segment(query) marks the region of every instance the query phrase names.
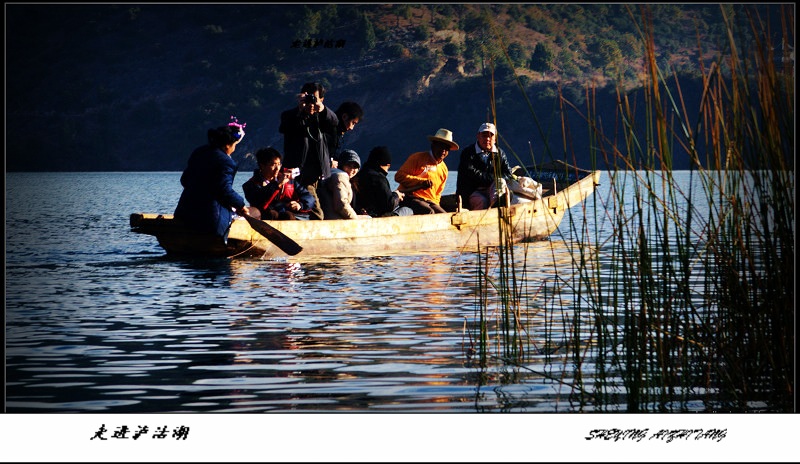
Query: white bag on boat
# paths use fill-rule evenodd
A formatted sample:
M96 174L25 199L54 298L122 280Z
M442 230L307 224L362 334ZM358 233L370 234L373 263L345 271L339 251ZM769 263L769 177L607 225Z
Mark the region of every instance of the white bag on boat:
M542 198L542 185L529 177L520 176L515 179L509 179L507 182L508 188L523 199L533 200Z
M495 188L496 192L496 196L495 198L506 194L508 190L506 179L500 178L497 181L497 185Z

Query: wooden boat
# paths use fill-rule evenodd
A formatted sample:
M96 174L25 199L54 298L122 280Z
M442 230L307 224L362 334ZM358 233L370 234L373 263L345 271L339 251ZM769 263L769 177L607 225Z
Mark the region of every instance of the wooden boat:
M262 221L303 247L296 257L325 257L389 255L447 251L476 250L478 246L495 246L501 244L499 222L504 220L512 229L511 237L514 243L545 239L556 230L566 210L582 202L599 184L600 172L583 170L561 163L551 163L545 166L527 168L527 175L544 185L541 199L483 210L469 211L457 208L455 194L443 197L442 206L449 212L429 215L400 216L347 220L302 221L298 220ZM251 257L274 258L288 256L276 244L254 229L246 219L237 217L232 224L226 244L220 238L198 233L184 226L170 214L134 213L130 215L130 224L133 232L156 236L161 247L170 255L221 257Z

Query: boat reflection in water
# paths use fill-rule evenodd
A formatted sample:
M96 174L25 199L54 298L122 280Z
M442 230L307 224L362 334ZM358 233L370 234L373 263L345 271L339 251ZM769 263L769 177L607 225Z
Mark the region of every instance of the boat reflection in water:
M371 408L429 409L433 403L452 403L452 382L461 383L471 369L463 365L463 308L471 302L472 283L461 274L470 267L451 254L423 256L350 258L301 262L250 260L231 260L231 287L246 289L251 298L225 311L226 327L214 350L218 355L222 347L230 355L228 364L193 365L194 385L217 389L231 388L225 395L205 395L192 402L193 406L229 403L221 411L302 410L341 410ZM413 405L403 406L409 394L421 397ZM398 283L404 291L398 293Z

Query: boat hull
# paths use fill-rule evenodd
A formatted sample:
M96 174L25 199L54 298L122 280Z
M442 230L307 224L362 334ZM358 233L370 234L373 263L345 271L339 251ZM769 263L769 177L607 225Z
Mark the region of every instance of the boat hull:
M498 246L502 241L515 243L545 239L556 230L567 209L579 204L591 193L599 182L599 172L592 172L561 191L553 192L538 200L486 210L452 212L428 215L399 216L348 220L298 221L265 221L298 243L303 249L296 257L328 257L415 254L430 252L474 250L479 246ZM287 257L285 253L253 229L244 218L236 218L231 225L227 243L218 238L196 233L181 224L170 215L135 213L130 218L132 231L156 236L162 248L172 255L211 256L256 256L264 258ZM500 234L500 221L505 221L510 227L503 228L511 233Z

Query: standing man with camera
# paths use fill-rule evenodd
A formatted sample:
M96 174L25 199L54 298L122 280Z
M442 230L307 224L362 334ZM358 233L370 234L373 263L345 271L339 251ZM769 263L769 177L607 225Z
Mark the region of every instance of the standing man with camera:
M298 106L287 110L281 113L279 132L284 136L284 167L289 168L300 168L300 174L296 180L313 195L315 202L309 218L320 220L324 218L317 191L320 181L330 175L331 165L328 135L335 132L339 123L337 115L323 104L326 89L319 83L312 82L304 84L298 97Z

